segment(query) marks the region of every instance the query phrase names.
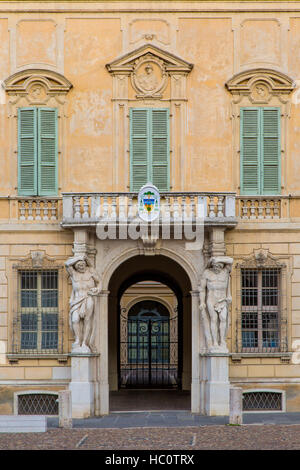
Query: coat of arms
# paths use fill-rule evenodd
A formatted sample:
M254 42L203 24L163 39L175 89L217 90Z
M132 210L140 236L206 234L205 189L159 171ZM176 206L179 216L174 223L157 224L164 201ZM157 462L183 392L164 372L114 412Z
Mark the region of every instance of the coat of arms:
M138 212L140 217L145 221L150 222L154 220L159 216L160 206L160 197L158 189L150 183L146 184L148 185L143 186L139 192L138 199Z

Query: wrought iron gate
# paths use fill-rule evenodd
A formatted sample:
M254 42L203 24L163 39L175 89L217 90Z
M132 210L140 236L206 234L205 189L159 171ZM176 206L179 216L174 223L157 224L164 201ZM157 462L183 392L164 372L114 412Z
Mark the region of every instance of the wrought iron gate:
M142 315L127 318L121 335L120 362L120 386L123 388L177 388L178 384L178 358L177 317L171 318L165 316L153 315L153 311L144 310Z

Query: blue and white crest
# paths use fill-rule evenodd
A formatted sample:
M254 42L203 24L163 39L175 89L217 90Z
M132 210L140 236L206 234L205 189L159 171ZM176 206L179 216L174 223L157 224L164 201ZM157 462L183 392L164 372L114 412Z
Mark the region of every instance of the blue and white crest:
M148 183L141 188L138 195L138 212L141 219L145 221L150 222L154 220L159 216L160 208L160 195L158 190L155 186L150 183Z

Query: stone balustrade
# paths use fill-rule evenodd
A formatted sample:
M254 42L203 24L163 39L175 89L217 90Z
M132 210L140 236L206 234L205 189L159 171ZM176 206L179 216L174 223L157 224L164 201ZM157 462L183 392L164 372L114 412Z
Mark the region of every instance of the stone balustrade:
M239 207L238 216L243 220L259 220L278 219L282 218L282 198L279 196L238 196Z
M124 221L133 220L138 214L138 198L136 193L63 193L63 226L70 226L80 224L96 224L99 220L116 221ZM235 217L235 193L229 193L172 192L171 192L160 194L160 202L161 206L160 215L160 220L194 220L203 218L205 222L217 223L236 222Z
M18 199L18 219L21 221L36 221L40 222L51 221L58 221L58 198L29 198L23 197Z

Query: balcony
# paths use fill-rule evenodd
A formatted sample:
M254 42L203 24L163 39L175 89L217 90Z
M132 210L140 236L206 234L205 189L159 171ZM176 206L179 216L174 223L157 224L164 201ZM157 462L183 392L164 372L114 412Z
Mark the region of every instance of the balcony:
M20 223L25 224L58 224L62 221L62 226L67 228L82 225L95 225L100 221L132 221L137 215L137 193L124 192L106 193L94 193L90 192L78 193L70 193L64 192L61 197L44 197L4 196L0 197L0 219L2 224ZM295 195L261 196L244 196L229 192L205 192L170 192L161 194L161 219L169 216L172 223L185 217L194 221L198 215L202 215L205 224L235 226L237 222L244 224L265 222L300 223L300 196Z
M80 226L93 226L100 222L113 222L120 223L129 222L135 219L138 215L138 193L133 193L62 193L63 199L63 213L62 226L66 228ZM234 227L237 222L235 214L235 193L222 193L182 192L166 192L160 194L160 209L159 222L160 224L167 220L172 224L184 220L195 222L201 219L205 225L221 225Z

